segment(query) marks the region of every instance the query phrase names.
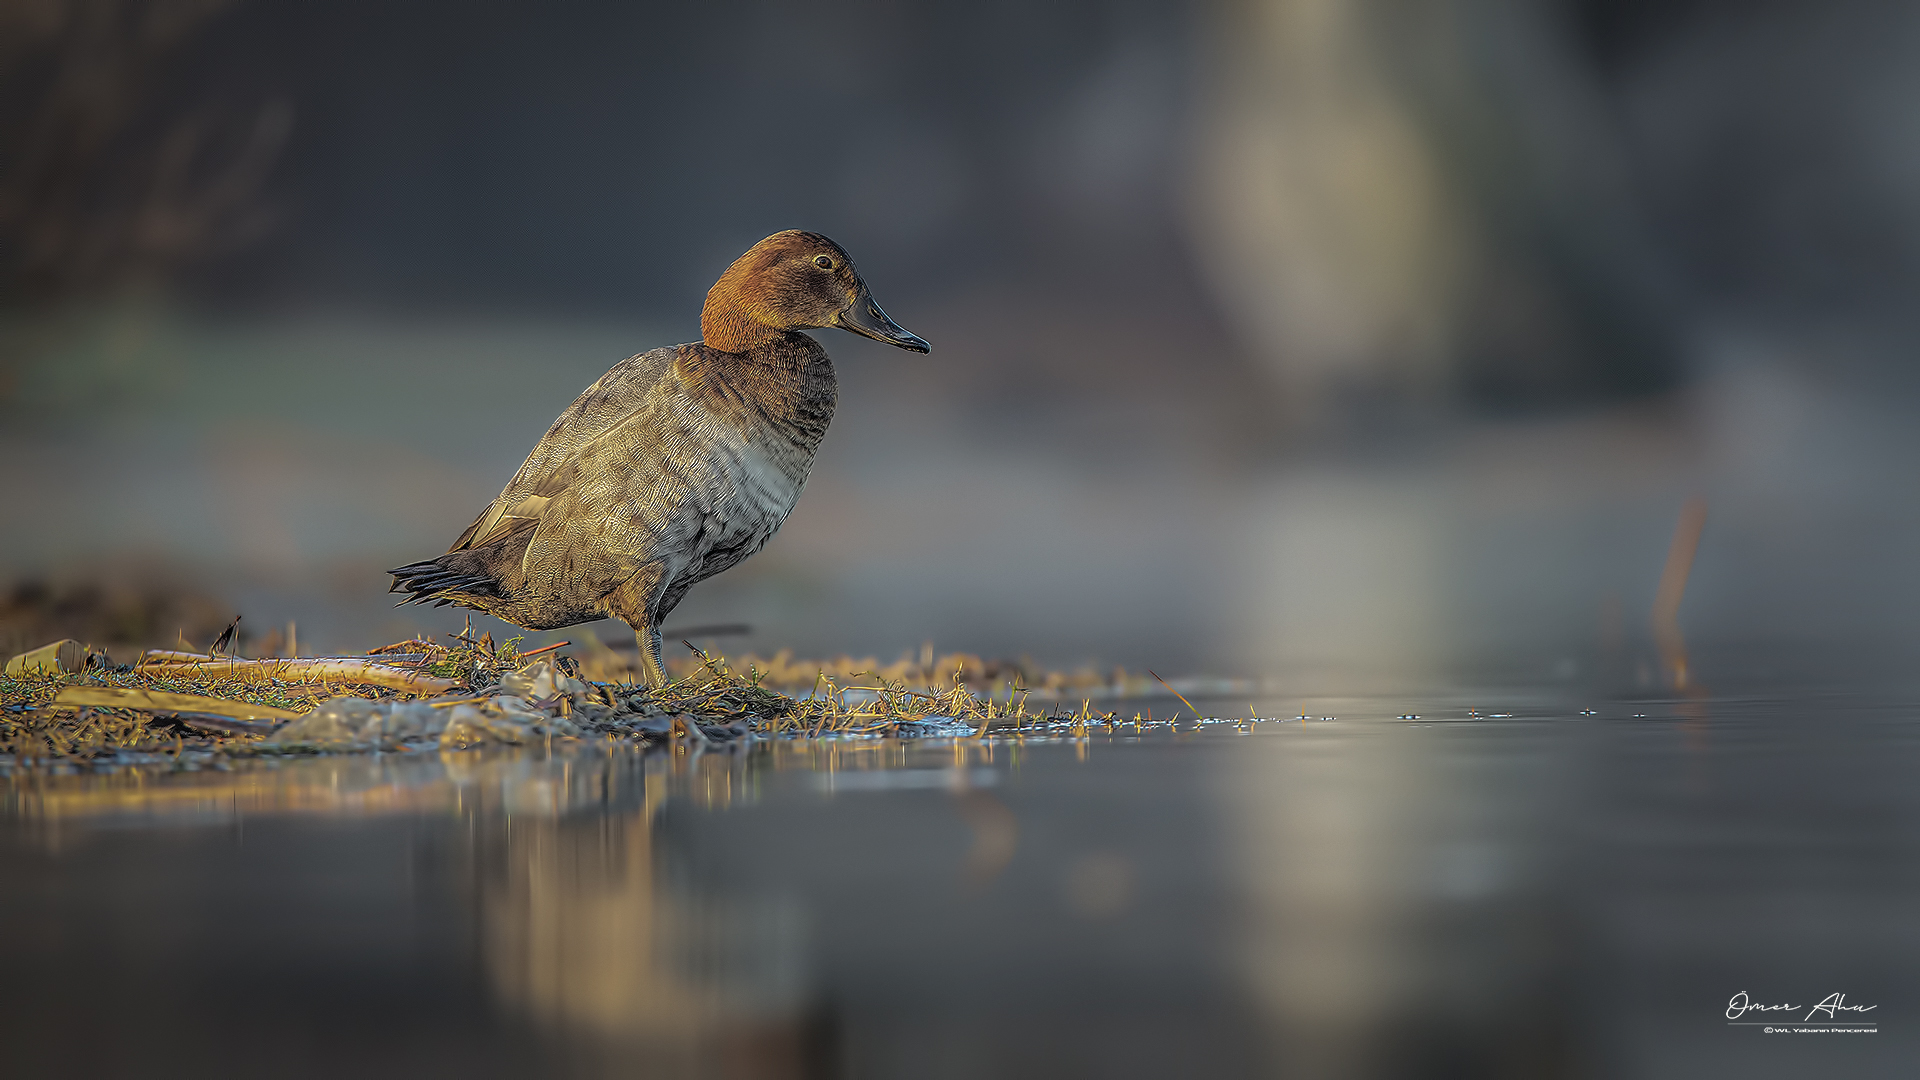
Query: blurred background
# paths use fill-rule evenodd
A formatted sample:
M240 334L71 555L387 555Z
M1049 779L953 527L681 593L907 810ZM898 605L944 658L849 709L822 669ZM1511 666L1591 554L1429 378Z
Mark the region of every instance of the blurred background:
M824 231L848 247L886 310L935 345L927 358L824 332L842 375L842 404L800 507L766 552L690 594L673 624L750 623L728 650L893 656L919 647L1198 673L1420 678L1486 667L1542 679L1635 664L1682 503L1703 496L1708 518L1680 617L1693 647L1737 659L1844 640L1849 661L1910 656L1919 594L1914 352L1920 340L1920 8L1876 0L1217 0L1208 3L410 4L268 0L0 0L0 621L15 647L70 633L100 643L205 641L241 611L255 647L296 621L301 652L349 651L462 625L462 614L390 607L383 569L445 550L577 392L623 356L696 337L704 290L752 242L783 227Z

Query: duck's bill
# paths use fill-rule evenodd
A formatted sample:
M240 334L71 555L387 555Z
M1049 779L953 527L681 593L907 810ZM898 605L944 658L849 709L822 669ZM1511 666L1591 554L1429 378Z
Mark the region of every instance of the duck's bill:
M930 353L930 343L895 324L870 297L862 296L860 300L839 314L836 325L840 328L898 347L922 353Z

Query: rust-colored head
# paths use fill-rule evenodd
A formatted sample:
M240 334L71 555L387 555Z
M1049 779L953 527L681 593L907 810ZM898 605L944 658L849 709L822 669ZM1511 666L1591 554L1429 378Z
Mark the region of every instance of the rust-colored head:
M754 245L728 268L708 293L702 315L702 335L707 346L729 353L743 352L793 330L838 327L912 351L930 352L928 343L898 326L878 307L844 250L830 238L816 233L790 230L774 234Z

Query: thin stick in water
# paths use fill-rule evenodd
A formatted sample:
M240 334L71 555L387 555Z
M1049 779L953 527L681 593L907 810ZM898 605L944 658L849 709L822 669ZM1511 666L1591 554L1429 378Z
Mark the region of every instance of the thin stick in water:
M1150 674L1177 698L1183 702L1195 715L1196 721L1200 720L1200 712L1186 699L1169 684L1150 669L1148 669Z

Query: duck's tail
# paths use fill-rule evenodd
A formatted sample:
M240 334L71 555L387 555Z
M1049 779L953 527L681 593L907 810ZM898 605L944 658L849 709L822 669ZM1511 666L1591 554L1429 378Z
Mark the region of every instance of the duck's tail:
M431 560L411 564L388 571L394 579L388 592L408 594L396 607L414 603L431 603L435 606L454 604L485 610L501 597L500 583L485 568L474 552L455 551Z

